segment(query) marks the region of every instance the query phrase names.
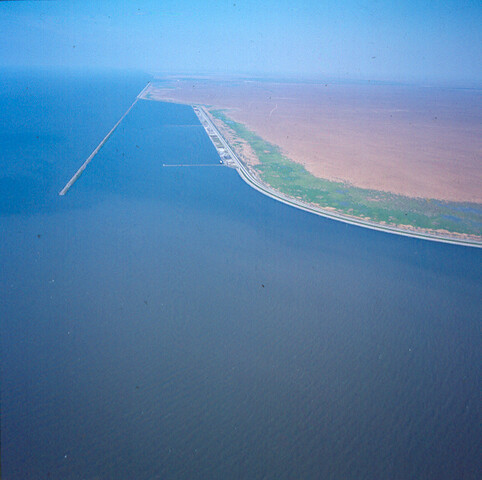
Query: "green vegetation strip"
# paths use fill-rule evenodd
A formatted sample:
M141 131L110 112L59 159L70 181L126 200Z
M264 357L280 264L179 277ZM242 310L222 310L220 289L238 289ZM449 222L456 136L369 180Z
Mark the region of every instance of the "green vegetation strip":
M282 154L278 146L267 142L240 123L235 122L227 117L223 110L210 110L211 114L220 120L238 136L250 144L260 163L254 167L262 181L279 191L294 198L325 208L334 208L337 212L384 224L396 226L407 225L422 229L443 230L456 233L482 236L482 205L473 203L447 202L431 199L413 198L386 192L355 187L346 183L330 181L316 177L310 173L301 165L292 161ZM236 150L236 142L233 146Z

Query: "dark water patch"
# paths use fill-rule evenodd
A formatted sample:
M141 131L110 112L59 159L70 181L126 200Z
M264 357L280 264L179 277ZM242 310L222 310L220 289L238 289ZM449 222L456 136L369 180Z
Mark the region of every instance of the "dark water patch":
M452 215L442 215L441 217L443 218L451 221L457 223L461 222L461 219Z
M482 218L482 206L478 204L473 203L457 204L450 202L443 202L436 200L431 201L441 206L445 206L447 209L472 215L476 215Z

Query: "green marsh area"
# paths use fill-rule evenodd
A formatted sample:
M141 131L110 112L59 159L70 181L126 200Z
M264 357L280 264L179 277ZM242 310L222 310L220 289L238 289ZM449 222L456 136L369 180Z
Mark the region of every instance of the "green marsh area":
M254 167L262 181L285 194L303 201L325 208L334 208L337 212L392 226L407 225L422 229L445 230L455 233L482 236L482 206L474 203L447 202L431 199L413 198L387 192L360 188L341 182L330 181L316 177L307 171L303 166L288 159L277 146L267 142L243 125L232 120L226 116L223 110L210 110L211 114L223 122L239 137L248 142L258 158L260 163Z

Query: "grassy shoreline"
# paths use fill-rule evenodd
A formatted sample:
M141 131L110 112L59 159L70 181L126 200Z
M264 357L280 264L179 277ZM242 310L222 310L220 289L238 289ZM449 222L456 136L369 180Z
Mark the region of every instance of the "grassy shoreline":
M326 180L312 175L301 165L287 158L278 147L266 141L240 123L234 121L227 117L224 110L209 109L212 116L221 122L235 136L247 142L259 160L259 164L250 166L264 183L289 196L334 212L393 227L420 230L425 232L451 234L455 237L468 236L477 241L482 241L482 205L472 203L446 202L434 199L414 198L388 192L360 188L345 183ZM236 145L231 146L237 151Z

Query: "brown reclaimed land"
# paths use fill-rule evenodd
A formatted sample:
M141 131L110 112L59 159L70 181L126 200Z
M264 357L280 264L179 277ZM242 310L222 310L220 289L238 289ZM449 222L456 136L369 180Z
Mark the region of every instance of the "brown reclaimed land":
M350 216L410 230L477 241L482 240L482 212L480 159L481 145L480 96L478 91L435 89L394 86L287 84L241 81L219 82L183 79L151 85L148 91L149 98L187 103L199 103L209 105L216 124L238 155L263 182L286 194L310 204ZM336 92L324 95L331 88ZM281 131L285 134L286 140L282 141Z

